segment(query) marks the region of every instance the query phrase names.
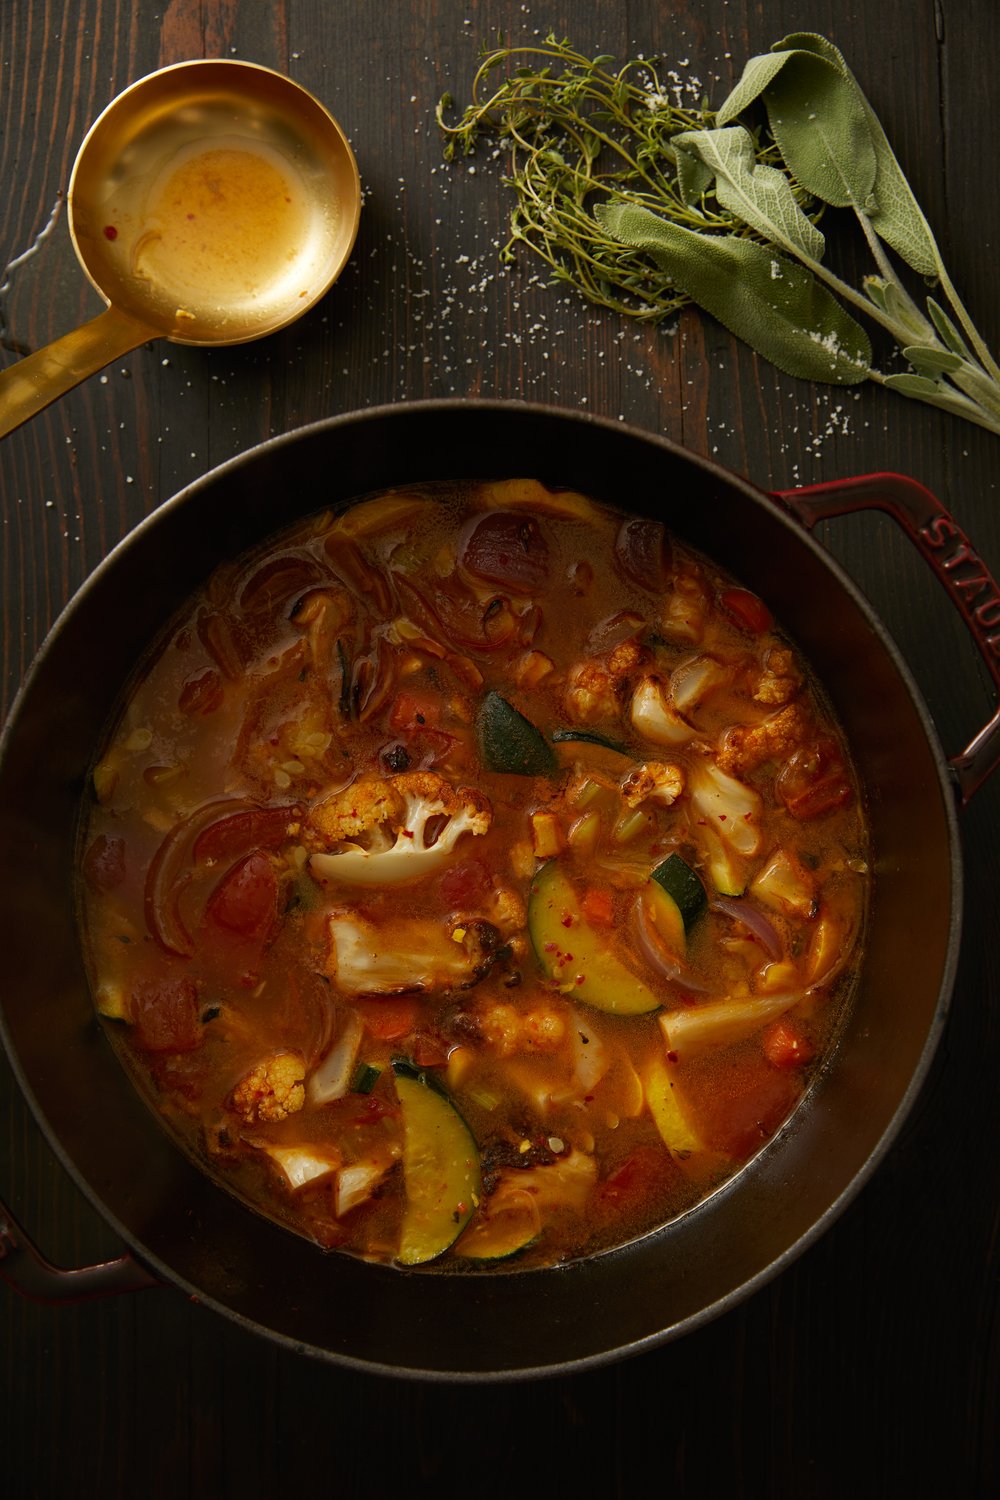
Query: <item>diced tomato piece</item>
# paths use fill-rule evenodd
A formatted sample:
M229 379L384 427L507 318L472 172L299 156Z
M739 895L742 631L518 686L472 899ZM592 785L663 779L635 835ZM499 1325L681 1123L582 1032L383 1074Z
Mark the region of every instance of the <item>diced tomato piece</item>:
M372 1124L387 1116L394 1116L399 1113L398 1108L385 1099L373 1094L365 1097L363 1103L357 1106L359 1112L353 1116L351 1122L357 1125L365 1125Z
M428 1032L418 1031L414 1037L411 1051L414 1063L419 1067L439 1067L445 1065L448 1059L448 1047L442 1039Z
M581 899L581 910L587 921L601 925L610 925L613 920L613 904L611 892L605 888L597 887L589 887Z
M125 844L123 838L102 834L97 836L85 853L82 863L82 871L87 882L96 892L107 892L120 885L126 877Z
M435 700L428 697L418 697L412 693L403 692L396 698L389 716L389 729L396 733L407 731L411 732L425 727L434 728L438 726L440 719L440 704Z
M773 624L773 617L767 606L755 595L746 590L735 588L722 591L719 597L720 603L737 625L752 634L760 634L770 629Z
M415 1029L421 1012L419 1000L413 996L389 996L380 998L370 997L355 1002L368 1034L380 1040L395 1040L407 1035Z
M853 798L853 790L843 761L833 741L820 740L795 751L784 764L776 779L776 790L787 811L800 821L806 821L844 805Z
M179 1052L190 1051L199 1046L203 1038L203 1031L198 1021L197 992L194 982L186 975L143 981L134 986L131 997L131 1018L137 1045L148 1052Z
M766 1069L758 1059L739 1070L720 1076L715 1087L704 1096L698 1115L703 1139L711 1149L722 1151L737 1161L745 1160L770 1137L790 1111L800 1094L801 1085L797 1075L787 1069Z
M598 1198L601 1206L618 1211L627 1211L630 1207L639 1205L676 1170L671 1158L660 1148L648 1145L639 1147L598 1186Z
M206 917L218 926L245 939L267 940L277 921L278 888L276 875L270 860L262 850L255 850L233 867L215 888L206 908Z
M764 1033L762 1040L764 1053L770 1063L775 1067L781 1069L789 1069L801 1066L808 1062L813 1054L813 1049L801 1028L784 1018L771 1025Z
M193 847L195 861L231 860L251 850L278 847L288 837L288 826L293 813L289 807L251 808L232 813L211 824L198 835Z
M475 859L452 866L439 879L439 889L443 900L451 910L464 909L478 904L492 889L493 881L487 865L481 860Z

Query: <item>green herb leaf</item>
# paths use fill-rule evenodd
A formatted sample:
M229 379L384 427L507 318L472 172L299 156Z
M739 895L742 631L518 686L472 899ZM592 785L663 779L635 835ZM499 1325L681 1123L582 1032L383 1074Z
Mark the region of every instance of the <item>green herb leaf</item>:
M933 329L917 307L894 280L885 281L882 288L886 313L904 334L909 333L909 342L924 343L933 338Z
M902 350L904 356L919 373L933 376L941 374L950 374L962 368L964 363L963 359L952 352L935 347L923 345L909 345Z
M675 151L674 155L679 193L684 204L690 208L696 207L704 194L712 184L714 174L711 168L697 156L687 151Z
M763 95L770 126L786 164L803 187L830 205L864 210L869 203L876 177L876 157L863 100L850 80L826 59L804 51L789 51L785 65Z
M961 334L952 320L940 305L933 298L927 297L928 312L939 336L949 349L962 358L968 360L972 358Z
M907 395L925 398L935 397L940 393L941 387L932 379L916 374L903 373L890 375L884 378L883 383L887 387Z
M784 66L790 53L773 51L771 53L755 56L746 63L741 79L716 113L716 124L720 127L730 124L763 93Z
M801 210L795 198L787 175L777 169L757 162L753 138L741 125L723 129L686 132L675 136L672 143L679 163L686 156L694 156L715 176L717 201L726 209L772 242L794 253L799 252L816 262L822 259L825 243L823 235Z
M939 274L940 256L934 237L890 146L882 125L840 51L826 39L813 33L793 33L776 46L781 49L795 49L812 52L837 68L853 89L865 113L870 141L875 154L876 170L867 213L877 233L919 274L929 276Z
M794 44L811 41L825 47L824 39L800 33L775 45L769 55L756 57L747 62L742 79L718 112L717 123L726 124L760 95L766 107L770 126L786 164L801 185L831 206L863 208L868 203L876 178L876 157L863 97L846 71L823 52Z
M648 254L689 297L788 375L834 384L855 384L867 378L871 365L871 347L866 333L809 271L766 247L739 236L705 237L672 224L644 208L630 205L603 205L594 210L599 222L614 237Z
M863 282L864 290L869 299L880 311L885 312L886 308L885 290L886 284L884 279L874 276L866 276Z

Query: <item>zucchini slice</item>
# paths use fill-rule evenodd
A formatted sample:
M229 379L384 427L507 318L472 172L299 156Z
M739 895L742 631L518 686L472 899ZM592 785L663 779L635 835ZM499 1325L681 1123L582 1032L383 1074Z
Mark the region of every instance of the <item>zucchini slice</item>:
M493 772L534 776L556 776L560 769L554 751L539 729L497 692L491 691L486 694L476 716L476 728L480 757L485 768Z
M521 1253L539 1239L538 1214L525 1203L512 1202L495 1213L470 1226L456 1246L456 1253L466 1259L481 1262L492 1262L509 1259Z
M403 1163L406 1198L397 1259L401 1265L418 1266L437 1258L454 1243L471 1217L482 1194L478 1147L464 1121L445 1094L420 1071L405 1061L393 1061L393 1071L402 1114L404 1138Z
M653 870L642 897L646 915L668 952L678 958L683 958L686 953L688 932L706 907L707 896L699 876L678 854L672 854Z
M686 934L707 906L707 896L700 877L679 855L673 853L651 872L651 878L674 903L682 921Z
M600 1010L620 1014L640 1014L658 1010L662 1001L622 963L608 947L606 936L597 932L584 919L577 896L558 861L550 860L537 871L532 883L528 907L528 929L538 961L545 975L574 998Z

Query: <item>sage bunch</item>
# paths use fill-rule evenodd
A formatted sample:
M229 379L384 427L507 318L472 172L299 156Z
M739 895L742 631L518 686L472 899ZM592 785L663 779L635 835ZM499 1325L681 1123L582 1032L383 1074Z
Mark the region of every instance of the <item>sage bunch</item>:
M514 161L514 184L521 198L505 255L519 239L547 258L557 279L627 313L658 317L687 301L696 303L778 368L793 376L844 386L871 380L1000 434L1000 368L969 316L943 263L939 247L874 111L838 48L817 33L794 33L747 63L739 82L714 115L705 102L689 123L678 110L651 139L648 82L641 102L627 98L628 74L606 75L621 107L617 118L577 123L564 136L586 148L570 170L546 120L539 157L536 107L546 85L537 69L519 71L519 118L503 117L502 132L531 147L533 172L548 188L530 187L544 231L525 216L523 161ZM872 258L873 269L857 288L826 265L823 214L828 208L853 213ZM889 334L910 368L890 374L875 368L869 335L858 314ZM486 116L468 114L452 138L471 150ZM572 204L571 235L547 195L555 178ZM918 297L907 289L899 261L938 294ZM767 129L745 123L746 113L762 105ZM599 165L611 152L627 164L606 174Z

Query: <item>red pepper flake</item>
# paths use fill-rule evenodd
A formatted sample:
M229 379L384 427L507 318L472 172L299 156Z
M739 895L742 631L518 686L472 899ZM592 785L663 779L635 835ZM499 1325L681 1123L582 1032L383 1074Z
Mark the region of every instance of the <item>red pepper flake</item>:
M110 241L114 241L118 235L118 229L113 225L109 224L104 227L103 234Z
M717 819L721 822L727 821L727 814L719 814Z
M562 926L569 928L573 925L573 920L572 915L567 913L560 918Z

